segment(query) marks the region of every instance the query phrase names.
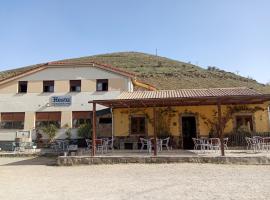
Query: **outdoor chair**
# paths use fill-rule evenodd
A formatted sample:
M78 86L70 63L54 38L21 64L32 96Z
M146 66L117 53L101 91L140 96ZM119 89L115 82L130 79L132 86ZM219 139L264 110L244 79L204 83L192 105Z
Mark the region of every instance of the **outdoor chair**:
M169 152L170 148L169 144L170 140L170 137L168 137L166 138L161 140L160 152L161 150L162 152L163 148L164 146Z
M85 139L85 141L87 145L87 149L90 150L91 150L92 146L92 140L88 139Z
M113 151L114 147L113 149L113 138L109 139L110 138L107 138L104 140L105 150L107 153L109 149L110 150Z
M149 140L150 139L140 138L141 146L140 152L144 150L145 148L146 147L148 151L151 151L152 146L151 143L151 139Z
M107 140L101 139L97 139L95 140L96 144L96 148L97 152L104 154L102 153L106 152Z
M261 149L264 150L269 151L270 149L270 137L267 137L263 138L263 139L261 143Z
M210 138L210 146L211 150L216 150L214 151L219 150L220 150L220 147L221 143L219 138Z
M254 151L255 153L258 149L258 145L257 140L252 138L246 137L245 137L247 144L247 150L249 150L249 149Z
M223 138L224 149L228 150L228 145L227 147L228 143L229 138Z
M58 151L62 150L60 141L54 141L51 145L50 143L50 148L54 150L56 152L60 152Z
M201 150L202 148L201 144L202 146L201 141L201 140L196 138L192 138L192 139L194 143L194 150Z
M255 142L257 145L257 149L259 150L263 150L263 137L259 136L253 136L252 138Z

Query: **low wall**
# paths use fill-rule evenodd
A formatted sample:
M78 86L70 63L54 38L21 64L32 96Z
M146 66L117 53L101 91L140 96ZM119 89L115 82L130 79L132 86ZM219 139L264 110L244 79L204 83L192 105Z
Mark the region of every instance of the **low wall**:
M144 163L142 164L149 163L202 163L225 164L232 164L255 165L270 165L270 157L261 156L259 157L157 157L120 157L115 156L115 157L111 156L107 157L105 156L101 157L101 156L97 157L83 156L59 156L57 160L57 165L62 166L88 165L101 164L109 164L132 163Z

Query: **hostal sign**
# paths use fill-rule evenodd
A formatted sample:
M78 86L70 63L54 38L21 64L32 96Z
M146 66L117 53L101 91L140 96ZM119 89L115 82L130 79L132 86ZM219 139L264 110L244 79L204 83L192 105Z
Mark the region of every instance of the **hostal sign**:
M51 106L70 106L72 102L72 97L70 96L52 96L51 99Z

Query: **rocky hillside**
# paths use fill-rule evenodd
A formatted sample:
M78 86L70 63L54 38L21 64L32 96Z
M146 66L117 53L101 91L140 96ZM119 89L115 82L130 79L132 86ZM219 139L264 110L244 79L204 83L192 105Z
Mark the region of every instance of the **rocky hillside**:
M167 58L143 53L133 52L121 52L119 53L115 53L92 56L65 60L66 61L93 61L110 64L125 70L134 72L138 75L138 79L157 87L159 89L176 89L187 88L232 87L236 87L243 86L256 89L260 91L270 93L270 87L259 83L255 80L243 77L230 72L226 72L215 67L209 67L206 69L191 64L178 61Z
M85 62L94 61L112 65L116 67L136 73L138 80L151 84L159 89L204 88L229 87L238 87L243 86L256 89L257 90L266 93L270 93L270 86L261 84L254 80L237 75L233 73L224 71L214 67L209 67L206 69L200 67L192 64L174 60L168 58L137 52L122 52L116 53L104 54L64 60L62 61L81 62ZM0 72L0 80L9 77L39 66L39 64L31 66Z

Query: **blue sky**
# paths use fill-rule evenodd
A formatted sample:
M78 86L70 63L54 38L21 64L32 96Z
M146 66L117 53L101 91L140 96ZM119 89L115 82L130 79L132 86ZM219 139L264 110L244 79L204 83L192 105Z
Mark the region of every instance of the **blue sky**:
M157 47L159 55L196 64L203 67L214 66L233 72L237 72L245 76L249 76L263 83L270 81L270 55L270 0L264 0L128 0L16 0L0 0L0 70L4 70L27 65L67 58L78 57L112 52L129 51L139 51L154 54Z

